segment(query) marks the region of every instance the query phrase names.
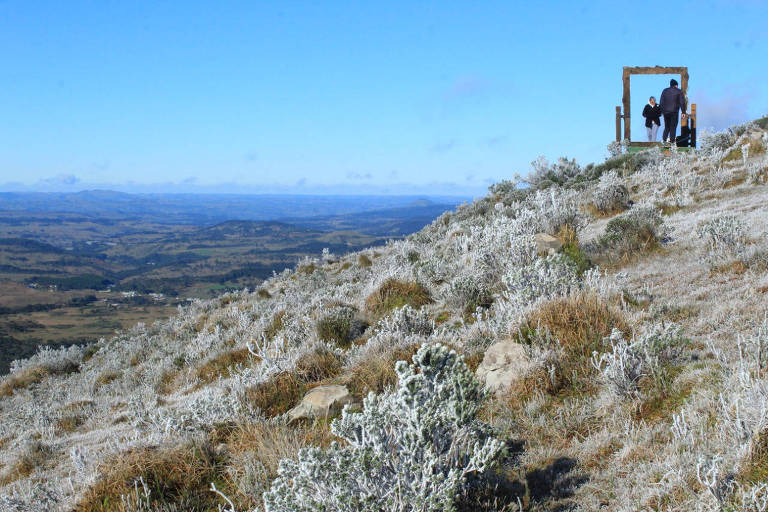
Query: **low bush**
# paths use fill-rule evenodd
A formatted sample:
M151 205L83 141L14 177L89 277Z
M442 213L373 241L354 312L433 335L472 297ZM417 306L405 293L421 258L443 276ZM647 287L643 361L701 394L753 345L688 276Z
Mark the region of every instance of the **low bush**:
M733 216L719 216L697 227L696 233L699 239L703 242L706 259L712 268L728 263L743 256L746 248L746 225L744 221Z
M418 283L398 280L391 278L383 282L378 289L371 294L366 300L365 304L368 311L378 316L382 316L394 309L408 305L417 309L432 302L432 299L429 292L425 287Z
M625 185L614 170L602 175L592 198L592 203L596 211L602 216L612 215L619 213L627 209L627 204L629 200L629 193Z
M449 289L449 302L463 311L466 315L470 315L475 312L477 308L481 308L486 309L491 306L494 300L494 285L482 276L475 273L465 273L459 275L450 282Z
M642 398L641 381L646 380L644 387L653 391L645 396L650 399L646 407L650 409L659 409L658 404L653 403L665 398L670 388L674 375L673 363L684 345L680 329L675 323L657 325L645 332L628 340L624 333L615 329L609 337L611 350L601 354L595 351L592 357L593 366L601 373L602 379L619 398Z
M352 342L364 332L368 325L365 321L357 317L357 310L350 306L335 306L317 322L316 328L319 339L328 343L332 343L341 348L347 348L351 346Z
M556 236L564 243L560 250L563 255L567 258L574 267L578 276L583 276L584 272L590 269L594 266L592 262L579 244L578 237L575 231L568 226L564 226Z
M277 477L264 497L265 507L272 512L292 512L298 510L415 510L433 512L453 509L457 498L474 482L486 478L497 466L504 453L504 443L494 438L489 428L476 419L484 395L483 388L458 355L442 346L425 346L414 355L414 364L398 363L396 369L399 385L395 392L365 398L363 413L344 412L341 419L332 421L331 431L346 442L344 446L335 443L327 450L313 448L300 450L297 460L285 459L280 462Z
M604 234L598 239L598 247L602 254L607 257L609 261L614 262L619 260L626 261L643 252L658 248L667 234L662 217L657 210L651 207L637 207L624 214L618 216L610 220L606 226Z

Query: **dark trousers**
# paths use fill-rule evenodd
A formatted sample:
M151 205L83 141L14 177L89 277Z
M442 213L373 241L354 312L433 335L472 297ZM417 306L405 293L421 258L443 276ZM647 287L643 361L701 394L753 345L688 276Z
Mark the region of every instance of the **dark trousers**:
M678 112L672 113L663 113L664 121L664 127L662 139L664 141L675 142L676 137L676 133L678 121Z

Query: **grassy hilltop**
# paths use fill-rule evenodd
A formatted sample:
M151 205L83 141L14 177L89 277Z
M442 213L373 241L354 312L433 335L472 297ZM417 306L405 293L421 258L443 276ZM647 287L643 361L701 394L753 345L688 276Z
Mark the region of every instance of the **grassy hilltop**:
M0 386L0 510L161 511L338 510L506 510L732 510L765 511L768 507L768 128L764 120L701 137L702 147L697 153L664 155L659 150L617 155L597 165L537 160L526 188L511 180L494 185L486 197L447 213L419 232L386 245L341 255L326 251L268 279L254 292L232 292L181 307L169 320L135 327L92 345L45 350L14 364ZM345 386L355 403L335 419L287 421L286 414L312 389L328 385ZM474 373L501 344L518 349L518 376L496 393L484 392ZM534 236L543 232L558 238L551 252L543 251ZM249 226L229 225L225 237Z

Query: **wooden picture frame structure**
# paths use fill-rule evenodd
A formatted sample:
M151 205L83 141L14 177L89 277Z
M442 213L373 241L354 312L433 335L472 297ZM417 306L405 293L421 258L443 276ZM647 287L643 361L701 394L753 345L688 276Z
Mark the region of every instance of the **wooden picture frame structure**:
M653 142L633 142L631 139L631 112L630 89L630 81L631 75L651 75L674 74L680 75L680 87L686 100L687 105L688 99L687 93L689 77L687 67L664 67L660 66L648 67L630 67L624 66L622 72L623 97L622 95L623 115L621 106L616 106L616 141L621 142L622 138L629 141L631 146L649 146L659 145L659 143ZM688 126L689 119L691 124L691 128L695 128L696 116L696 105L691 103L689 114L681 120L681 126ZM623 138L621 123L624 119L623 134Z

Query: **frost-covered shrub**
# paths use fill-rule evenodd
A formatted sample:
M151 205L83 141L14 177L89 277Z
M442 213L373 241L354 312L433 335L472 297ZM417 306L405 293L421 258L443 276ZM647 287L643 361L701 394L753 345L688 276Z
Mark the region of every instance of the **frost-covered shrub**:
M681 330L677 324L657 325L628 341L620 330L615 329L608 338L611 348L609 352L602 353L594 352L592 356L592 365L600 372L602 379L609 387L613 393L622 398L631 398L639 396L639 383L641 378L648 376L652 377L657 374L664 364L673 360L678 355L682 345Z
M365 399L363 413L352 413L346 408L340 420L334 420L331 426L333 433L347 441L344 446L334 443L328 451L314 448L300 450L298 460L283 459L270 491L264 494L265 507L268 512L294 512L298 510L357 511L361 510L414 511L450 511L456 498L467 486L470 479L481 477L496 466L504 452L504 444L492 436L489 429L476 418L485 391L459 355L440 344L421 347L410 365L402 361L395 366L399 381L396 391L378 396L371 394Z
M725 151L735 144L738 137L730 130L726 130L718 132L701 131L698 137L699 145L702 151L711 153L721 151Z
M415 334L422 335L428 335L432 333L434 329L434 323L424 309L417 310L407 305L403 307L395 310L389 315L380 320L376 325L374 329L374 334L379 334L385 332L392 334L407 335Z
M593 196L593 204L600 213L607 214L623 210L625 209L629 197L629 193L625 185L616 172L617 171L611 171L602 175Z
M551 164L542 156L541 156L531 163L532 171L528 179L530 184L543 188L554 184L559 185L563 185L580 174L582 170L581 166L573 159L570 160L564 157L560 157L555 163Z
M607 150L610 158L614 158L622 155L626 153L629 146L629 139L623 139L620 141L613 141L607 145Z
M699 136L699 142L700 148L706 153L719 152L725 152L737 143L740 137L749 131L755 128L755 124L750 122L739 125L736 125L720 132L702 131Z
M537 258L533 264L521 267L513 267L502 279L505 289L502 296L505 301L512 304L520 310L539 300L545 300L555 297L565 295L579 287L579 279L575 268L568 258L560 254L556 254L541 258Z
M711 265L717 265L738 257L744 252L746 239L746 223L741 219L729 215L717 217L698 227L696 231L697 236L703 241L707 255L707 259Z
M362 319L358 318L356 309L349 306L333 306L317 323L317 330L318 338L324 342L333 343L339 347L347 349L354 339L358 337L364 332L368 325Z
M11 363L10 368L10 373L15 373L28 368L37 367L41 367L53 373L64 373L76 369L82 360L85 349L83 346L73 345L68 347L54 348L47 346L43 346L39 347L35 355L25 360L16 360Z
M556 235L562 227L566 226L578 233L586 224L587 220L580 207L580 198L577 191L557 188L553 188L548 190L538 191L526 200L525 205L528 209L523 211L522 215L531 215L534 221L530 223L534 230L531 234L541 231Z
M479 307L486 308L492 304L495 290L492 281L485 276L472 272L459 274L449 283L448 299L448 303L467 312L473 312Z
M749 178L750 183L755 184L761 184L765 183L768 172L768 158L763 157L762 161L757 161L750 163L747 167L747 171Z
M612 259L620 259L629 257L640 251L657 247L667 235L663 220L660 214L655 208L648 206L634 207L629 211L610 220L606 226L604 234L598 240L599 247Z

